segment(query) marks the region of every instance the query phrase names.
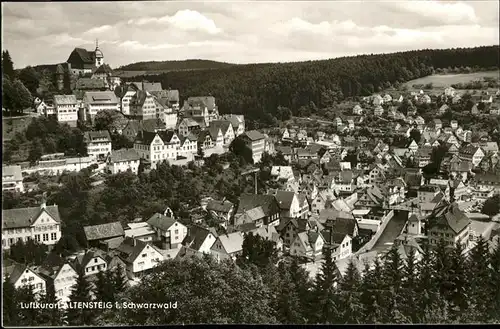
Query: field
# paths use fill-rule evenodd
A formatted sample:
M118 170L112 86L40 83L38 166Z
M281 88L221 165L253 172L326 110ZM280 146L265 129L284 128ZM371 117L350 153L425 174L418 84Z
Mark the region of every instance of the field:
M485 77L489 77L496 78L500 80L500 71L486 71L484 72L479 72L463 74L453 74L433 75L409 81L404 84L410 88L416 84L424 84L432 83L434 88L445 88L453 84L461 83L465 83L481 79L481 80Z

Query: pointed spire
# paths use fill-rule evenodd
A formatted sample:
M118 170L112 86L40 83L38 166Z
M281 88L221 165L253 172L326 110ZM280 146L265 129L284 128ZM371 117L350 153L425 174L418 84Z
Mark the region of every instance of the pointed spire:
M98 39L96 39L96 49L98 49Z

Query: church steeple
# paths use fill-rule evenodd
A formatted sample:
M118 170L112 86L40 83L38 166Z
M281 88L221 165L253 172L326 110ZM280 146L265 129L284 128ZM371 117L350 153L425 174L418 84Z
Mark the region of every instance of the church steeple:
M99 49L98 40L97 38L96 40L95 57L95 65L96 67L100 67L103 63L104 65L103 55L102 51Z

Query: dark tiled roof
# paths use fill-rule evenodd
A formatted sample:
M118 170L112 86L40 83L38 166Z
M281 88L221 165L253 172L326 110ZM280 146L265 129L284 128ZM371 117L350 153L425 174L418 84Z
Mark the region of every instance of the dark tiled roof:
M95 51L89 51L85 49L81 48L75 48L74 50L85 64L94 64L95 55Z
M150 93L159 99L164 99L170 102L179 102L179 91L177 90L152 90L154 91L150 91Z
M240 198L237 213L242 213L249 210L259 207L261 207L265 215L268 216L273 214L279 211L279 205L274 195L270 195L248 194L244 193L239 196Z
M2 211L3 217L2 219L3 229L20 228L27 227L31 226L34 221L38 218L42 211L45 211L57 222L59 223L61 222L59 213L59 209L57 205L50 206L46 206L44 210L40 207L19 208L15 209L8 209Z
M275 197L281 209L285 210L289 210L293 201L295 194L295 192L289 191L283 191L281 190L276 192Z
M163 231L167 231L176 221L176 220L170 217L168 217L158 213L155 213L147 222L150 226L158 228L162 230Z
M125 262L130 264L134 262L135 260L142 252L148 245L151 247L149 248L157 249L153 246L140 240L128 237L127 236L116 250L119 252L119 257Z
M223 134L224 135L227 131L231 125L231 122L227 120L214 120L209 123L209 128L215 127L216 129L220 129Z
M100 224L102 225L86 226L84 227L84 231L87 241L106 239L115 237L120 236L124 236L124 231L122 226L120 222L111 222L113 223Z
M140 155L133 149L121 149L119 150L113 150L110 155L110 159L111 163L114 163L128 161L135 161L140 159Z
M440 225L444 224L450 227L455 233L459 233L464 229L470 224L470 220L467 216L459 207L457 203L448 204L443 202L443 205L436 207L429 217L429 223L431 227L436 224Z
M94 72L94 74L111 74L114 72L108 64L103 64L97 68Z
M90 131L86 132L85 136L85 140L87 143L92 141L96 139L102 139L104 138L111 142L111 138L109 132L106 130L102 130L98 131Z
M225 212L229 212L233 207L233 205L231 202L227 201L210 200L207 205L207 211Z
M157 92L162 91L162 88L161 83L157 82L151 82L143 81L143 90L149 92L153 91Z
M353 218L348 218L338 217L337 219L331 220L326 221L324 224L325 229L330 229L332 233L337 233L347 235L351 235L349 236L353 237L355 232L355 228L357 227L357 221Z
M244 133L246 137L248 137L250 140L255 141L262 139L266 138L265 137L263 134L255 130L253 130Z
M79 78L76 83L75 89L80 90L92 90L96 89L98 90L106 88L105 82L104 81L100 79L84 78Z
M183 241L182 244L183 245L190 248L198 251L209 234L212 234L216 239L218 235L214 232L213 232L208 229L195 225L191 225L188 230L188 234Z
M215 108L215 98L212 96L196 96L194 97L189 97L187 101L188 105L190 106L194 106L199 105L206 106L210 112L214 110Z

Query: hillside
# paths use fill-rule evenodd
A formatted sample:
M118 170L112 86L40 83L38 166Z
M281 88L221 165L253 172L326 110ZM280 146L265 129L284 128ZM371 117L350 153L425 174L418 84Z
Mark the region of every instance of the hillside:
M236 64L227 63L208 60L193 59L191 60L167 61L150 61L134 63L130 64L117 68L117 71L170 71L189 70L212 69L217 69L230 67Z
M277 111L279 105L290 108L293 115L311 116L319 108L331 107L336 101L346 98L372 94L408 81L431 75L439 68L469 67L473 69L499 69L499 46L483 46L485 47L411 51L387 54L365 55L324 60L290 63L280 63L237 65L219 69L200 71L179 71L147 76L148 81L161 82L164 88L170 87L180 90L182 99L190 96L211 94L216 97L220 112L225 113L245 114L250 119L266 124L273 124L280 115Z

